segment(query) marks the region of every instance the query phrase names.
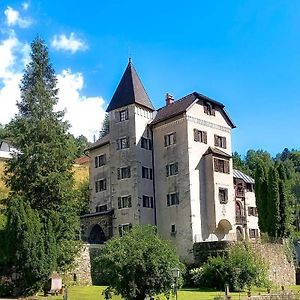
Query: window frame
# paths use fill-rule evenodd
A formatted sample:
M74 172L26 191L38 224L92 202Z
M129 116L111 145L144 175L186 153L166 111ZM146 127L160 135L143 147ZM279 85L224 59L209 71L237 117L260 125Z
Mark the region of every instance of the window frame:
M147 168L149 167L142 166L142 178L146 179L153 180L153 169L151 168Z
M130 148L129 142L129 138L127 135L126 137L122 137L118 139L117 140L117 150L121 150Z
M104 212L108 210L108 208L107 204L103 204L101 205L97 205L96 208L96 212Z
M227 204L228 202L228 188L219 187L218 191L218 195L220 204Z
M95 191L96 193L107 190L107 182L106 178L102 178L95 181Z
M174 163L167 164L166 167L166 177L174 176L178 175L178 162L172 162Z
M131 208L132 206L132 199L131 195L126 195L118 197L118 209L124 209Z
M225 149L227 148L227 141L225 136L221 136L216 134L214 136L214 144L217 148L218 147Z
M119 224L118 227L119 235L121 238L124 234L132 229L132 224L130 223L125 223L123 224Z
M175 192L167 194L167 206L172 206L179 205L179 192Z
M124 110L119 111L119 121L121 122L125 121L129 119L128 113L128 109L124 109Z
M154 203L153 196L143 195L143 199L142 197L143 203L143 207L146 208L152 208L154 207Z
M207 131L200 130L195 128L194 131L194 141L202 143L207 144Z
M94 160L95 166L95 168L98 168L102 166L106 165L106 153L105 153L95 156L95 162Z
M229 160L226 159L214 158L214 171L217 172L225 174L230 174L230 164Z
M176 132L171 132L173 133L169 133L165 135L164 136L164 146L167 147L173 145L177 144L176 143Z
M120 180L131 178L131 167L129 166L124 166L126 167L121 167L117 169L117 179Z

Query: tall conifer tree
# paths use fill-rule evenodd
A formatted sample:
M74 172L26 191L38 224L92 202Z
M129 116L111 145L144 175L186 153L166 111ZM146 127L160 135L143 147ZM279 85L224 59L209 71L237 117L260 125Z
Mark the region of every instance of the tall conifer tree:
M16 238L12 243L10 250L11 257L10 261L17 269L25 286L23 291L33 291L39 288L41 284L54 269L66 267L72 260L77 249L77 235L79 222L73 192L73 179L71 170L76 149L74 141L68 133L68 124L62 120L64 112L55 112L55 106L58 101L57 95L58 91L56 78L48 56L48 50L41 38L36 38L31 45L31 61L27 66L20 86L21 92L21 100L18 104L19 112L6 128L8 134L14 145L18 150L8 162L6 172L8 184L11 190L8 203L8 215L7 232ZM18 212L14 208L16 201L21 204L21 208ZM24 231L21 235L17 234L21 227ZM21 220L16 227L15 220Z
M280 207L279 188L279 176L276 168L272 166L269 170L268 183L268 209L269 211L267 221L268 232L269 236L274 237L278 237L280 234L280 224L281 220L280 215L280 210L279 205Z

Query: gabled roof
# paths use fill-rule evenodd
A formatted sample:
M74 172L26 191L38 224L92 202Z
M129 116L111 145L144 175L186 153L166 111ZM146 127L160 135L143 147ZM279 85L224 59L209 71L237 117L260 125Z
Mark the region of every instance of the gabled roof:
M108 134L98 140L89 147L83 151L87 151L95 149L102 146L106 144L109 144L110 140L110 135Z
M119 108L135 103L154 111L154 108L141 81L138 76L136 71L130 59L126 69L116 90L114 94L106 111L108 112L113 110Z
M238 170L234 169L233 170L233 177L236 178L241 179L245 182L247 183L254 184L255 182L255 180L251 177Z
M224 108L225 106L221 103L208 97L197 92L194 92L170 104L159 109L154 119L151 123L151 125L153 125L170 118L174 117L183 113L187 111L187 110L193 103L198 101L199 100L210 102L212 104L221 108L224 113L224 115L226 119L232 128L233 128L237 127L235 125L227 113Z
M215 148L209 147L205 153L204 154L204 155L213 154L215 156L223 157L227 158L231 158L232 156L217 148Z

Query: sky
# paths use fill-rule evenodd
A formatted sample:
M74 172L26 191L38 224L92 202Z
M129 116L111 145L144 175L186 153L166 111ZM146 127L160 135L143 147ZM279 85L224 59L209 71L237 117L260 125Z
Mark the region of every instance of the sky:
M248 149L264 149L274 155L286 148L299 148L300 112L300 0L261 0L161 1L112 0L108 1L91 0L87 1L45 0L11 1L0 0L0 123L5 124L17 113L16 103L20 95L18 86L29 57L31 41L38 35L44 39L49 49L50 58L57 75L60 99L57 108L66 110L65 118L72 124L71 131L75 136L83 134L91 140L100 131L106 108L128 63L130 57L155 107L163 107L166 92L170 93L177 99L196 91L223 103L237 127L233 131L232 142L233 150L244 155Z

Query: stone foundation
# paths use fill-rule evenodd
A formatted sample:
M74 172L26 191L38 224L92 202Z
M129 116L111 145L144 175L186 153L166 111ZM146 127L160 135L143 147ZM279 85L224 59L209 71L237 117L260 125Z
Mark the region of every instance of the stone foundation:
M256 253L258 253L264 259L268 266L268 276L271 281L278 286L285 285L292 285L296 284L296 270L293 261L288 261L284 248L286 246L283 244L269 243L263 243L258 242L254 243L251 243ZM206 261L209 256L224 255L228 251L233 242L208 242L206 243L198 243L194 244L194 250L193 248L195 262L200 265Z

